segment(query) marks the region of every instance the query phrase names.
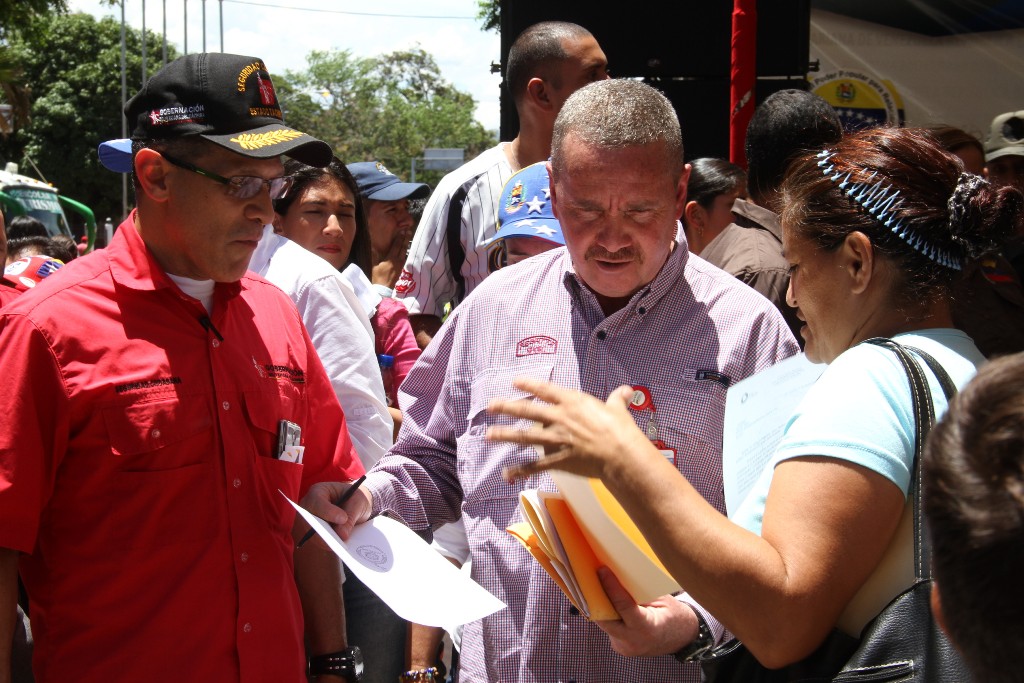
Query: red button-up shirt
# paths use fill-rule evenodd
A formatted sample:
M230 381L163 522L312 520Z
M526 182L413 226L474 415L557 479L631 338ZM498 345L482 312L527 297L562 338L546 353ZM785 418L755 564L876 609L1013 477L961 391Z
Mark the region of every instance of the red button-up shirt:
M291 301L269 283L249 273L237 283L216 285L211 313L175 285L152 258L129 217L108 248L77 260L2 310L0 324L0 391L6 398L0 428L0 546L22 551L21 572L30 596L37 681L304 681L302 611L293 578L292 510L278 489L296 500L315 481L349 479L361 473L337 399ZM305 449L303 465L273 458L278 420L287 419L302 426Z

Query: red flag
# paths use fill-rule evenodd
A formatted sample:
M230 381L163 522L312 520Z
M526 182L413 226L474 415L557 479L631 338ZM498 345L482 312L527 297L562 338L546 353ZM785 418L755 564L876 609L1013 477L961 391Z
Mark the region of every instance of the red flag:
M732 18L730 89L730 161L745 169L747 165L744 148L746 130L755 107L756 61L756 37L757 31L756 0L735 0Z

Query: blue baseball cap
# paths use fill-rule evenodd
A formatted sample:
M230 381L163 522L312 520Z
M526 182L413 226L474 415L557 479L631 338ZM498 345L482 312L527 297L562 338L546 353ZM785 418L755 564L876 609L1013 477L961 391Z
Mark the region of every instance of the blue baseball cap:
M371 161L347 164L347 168L355 178L361 196L365 199L380 201L392 201L404 199L417 199L426 198L430 193L429 185L422 183L410 183L402 182L397 176L393 174L379 161Z
M484 244L488 245L508 237L527 237L541 239L561 245L565 244L560 225L552 212L548 176L545 162L539 162L524 168L509 178L502 192L498 206L498 233Z
M130 139L115 139L101 143L98 147L98 153L101 164L109 170L120 173L129 173L133 171L132 142Z

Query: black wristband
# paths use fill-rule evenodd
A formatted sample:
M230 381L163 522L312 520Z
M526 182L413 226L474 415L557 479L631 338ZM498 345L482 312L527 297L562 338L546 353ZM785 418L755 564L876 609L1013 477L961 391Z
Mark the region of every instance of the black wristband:
M333 675L342 677L347 681L357 682L363 677L363 659L359 647L352 646L341 651L309 657L308 662L308 674L312 677L323 675Z

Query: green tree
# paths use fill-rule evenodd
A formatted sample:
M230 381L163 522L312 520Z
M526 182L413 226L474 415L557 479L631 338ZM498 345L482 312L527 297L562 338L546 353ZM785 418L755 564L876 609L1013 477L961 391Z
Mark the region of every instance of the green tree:
M308 69L303 73L290 72L275 80L288 124L317 136L331 144L339 158L347 163L376 159L382 161L394 173L408 178L412 159L422 157L424 148L441 147L463 148L468 159L496 143L496 137L474 119L475 101L472 96L459 90L443 78L433 56L418 47L373 58L355 57L349 50L314 51L307 57ZM434 184L444 173L417 170L417 180Z
M478 10L477 18L482 22L482 29L486 31L491 31L500 32L501 0L477 0Z
M10 106L10 117L0 115L0 134L6 135L21 127L27 125L30 119L30 93L23 80L23 69L17 61L12 51L6 45L0 45L0 103Z
M122 115L120 65L120 22L108 17L98 20L87 14L53 14L36 18L25 30L11 33L9 48L23 69L22 82L31 89L31 123L0 142L0 159L19 163L23 171L35 176L27 160L34 162L42 175L65 195L83 202L94 210L99 221L109 216L117 220L121 213L121 177L103 168L99 163L96 149L100 142L121 136ZM141 32L130 28L126 31L127 79L129 97L141 87ZM160 55L161 41L158 35L147 32L148 55ZM168 60L177 57L175 51L168 46ZM151 72L158 65L151 60L148 65Z
M0 39L5 38L7 33L13 31L22 31L29 28L36 18L51 12L62 13L67 12L67 0L0 0Z
M18 127L26 125L29 121L30 93L22 79L22 68L7 45L7 36L12 31L28 29L35 18L48 12L67 12L66 0L0 0L0 103L11 106L10 120L5 117L0 117L0 134L8 134Z

